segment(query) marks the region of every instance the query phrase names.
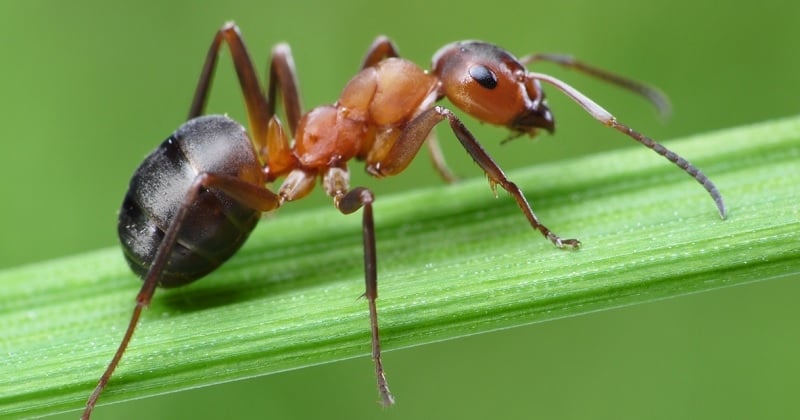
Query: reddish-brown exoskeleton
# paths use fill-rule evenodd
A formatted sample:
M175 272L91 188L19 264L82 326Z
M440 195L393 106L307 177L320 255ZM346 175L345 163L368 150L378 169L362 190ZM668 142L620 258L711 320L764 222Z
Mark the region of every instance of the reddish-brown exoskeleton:
M335 104L317 107L303 114L291 51L284 43L273 48L268 89L265 97L237 27L229 22L219 30L211 45L189 113L189 119L142 163L134 175L120 213L119 234L128 264L144 281L123 340L88 401L82 417L86 420L126 349L144 307L150 302L157 286L174 287L189 283L214 270L240 248L262 213L307 196L319 179L339 211L348 215L362 208L366 292L372 336L372 352L381 402L390 406L394 400L385 378L381 358L376 302L377 286L373 193L365 187L350 188L348 162L354 159L364 161L368 173L378 178L401 173L427 141L435 166L444 179L452 179L431 132L435 125L446 120L465 150L486 174L493 189L498 185L514 198L531 226L560 248L580 246L577 239L563 239L539 222L519 187L513 184L454 113L434 103L443 98L479 120L509 128L513 133L534 135L541 129L552 132L555 123L544 99L541 82L549 83L567 95L603 124L616 129L666 157L701 183L713 198L723 219L727 210L714 184L694 166L649 138L618 122L611 114L569 85L548 75L528 71L523 64L546 60L586 73L641 94L662 108L666 106L662 96L655 90L564 56L538 54L519 60L497 46L477 41L456 42L445 46L434 55L432 71L425 71L410 61L398 58L396 47L386 38L378 37L368 51L360 72L347 84ZM222 42L229 46L244 96L250 128L250 137L241 125L224 116L202 116ZM281 92L290 135L285 131L275 114L277 91ZM264 186L281 178L285 179L275 194Z

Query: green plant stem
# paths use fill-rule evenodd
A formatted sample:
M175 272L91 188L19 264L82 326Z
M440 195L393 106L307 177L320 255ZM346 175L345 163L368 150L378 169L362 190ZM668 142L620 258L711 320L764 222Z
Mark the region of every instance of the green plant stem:
M384 351L716 288L800 273L800 117L714 133L667 143L672 149L690 159L717 183L730 209L728 220L721 220L706 192L673 166L642 147L540 166L510 173L510 178L523 188L541 220L563 237L578 237L584 244L579 251L558 250L529 227L512 200L501 193L498 200L492 199L484 180L473 180L389 197L378 194L376 205L379 268L379 310ZM265 218L238 255L203 281L182 289L157 292L99 405L370 354L367 303L358 297L364 289L359 215L344 217L332 208ZM16 416L35 416L80 409L115 350L130 316L138 286L117 248L0 271L0 413ZM371 375L370 363L365 361L364 375Z

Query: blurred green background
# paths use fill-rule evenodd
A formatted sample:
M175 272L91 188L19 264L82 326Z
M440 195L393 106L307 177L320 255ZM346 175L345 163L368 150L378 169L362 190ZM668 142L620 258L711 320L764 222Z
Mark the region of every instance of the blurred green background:
M116 245L115 216L132 172L143 157L184 120L202 61L215 30L228 19L237 21L262 72L272 44L286 40L292 45L306 107L332 102L358 66L366 48L377 34L387 34L397 42L403 55L427 67L433 52L446 42L469 38L492 41L519 55L535 51L568 52L588 62L653 83L670 95L675 114L664 122L638 98L588 78L547 65L536 68L564 78L615 113L620 120L660 140L796 114L800 109L799 3L786 1L741 2L724 6L717 2L675 0L667 2L584 1L444 2L416 1L305 2L229 1L198 6L196 1L78 1L0 1L0 31L3 57L0 63L0 177L4 186L0 216L0 269ZM796 394L800 388L798 278L787 278L387 353L385 359L398 405L386 411L373 404L375 396L370 361L365 358L100 408L96 418L345 418L349 419L510 418L798 418ZM504 131L465 120L505 169L614 148L636 146L613 130L606 130L553 90L548 97L558 122L557 135L499 146ZM440 182L424 157L398 178L377 182L358 173L353 183L371 185L378 196ZM210 109L244 121L241 99L227 54L223 56L213 92ZM462 176L481 176L449 132L438 132L452 167ZM319 191L314 197L281 209L281 213L330 203ZM139 285L131 275L131 298ZM331 207L331 220L342 216ZM76 412L55 418L76 418ZM735 224L736 203L730 205Z

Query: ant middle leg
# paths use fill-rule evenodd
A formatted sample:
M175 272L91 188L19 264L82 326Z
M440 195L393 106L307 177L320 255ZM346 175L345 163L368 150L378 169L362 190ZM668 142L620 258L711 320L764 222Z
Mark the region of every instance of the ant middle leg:
M244 98L251 133L255 144L264 149L269 141L268 125L275 113L277 90L280 88L290 129L293 134L302 115L302 107L293 59L290 48L285 44L279 44L273 49L270 65L270 75L267 96L265 97L254 67L238 27L233 22L227 22L216 34L209 49L195 92L189 113L189 119L202 115L206 105L222 43L226 43L230 49L233 62Z
M362 229L364 252L365 289L364 296L368 302L371 328L372 358L375 364L375 371L378 390L382 406L391 406L394 402L394 398L388 386L383 366L380 345L378 319L376 300L378 296L377 289L377 263L374 221L372 204L374 200L374 195L370 190L364 187L349 189L349 171L344 167L331 167L323 177L323 184L328 194L334 198L334 203L337 209L344 214L350 214L362 208Z
M246 48L238 27L233 22L227 22L216 34L209 49L195 92L188 116L190 120L203 114L205 109L221 46L223 41L228 44L244 98L251 132L256 142L266 138L267 123L271 116L267 102L264 96L252 61Z
M269 82L267 94L268 111L271 117L276 113L275 108L277 101L277 94L279 88L283 101L284 109L292 136L296 131L297 126L302 116L302 104L299 92L299 84L297 78L296 70L291 50L288 44L284 43L280 43L273 47L270 63L270 67Z

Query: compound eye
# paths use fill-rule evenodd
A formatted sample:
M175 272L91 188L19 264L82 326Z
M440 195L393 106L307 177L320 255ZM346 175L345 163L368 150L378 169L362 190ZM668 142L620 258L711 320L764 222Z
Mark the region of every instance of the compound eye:
M494 89L497 85L498 81L497 77L494 72L487 67L483 65L475 65L470 67L468 71L470 76L479 84L483 87L487 89Z

